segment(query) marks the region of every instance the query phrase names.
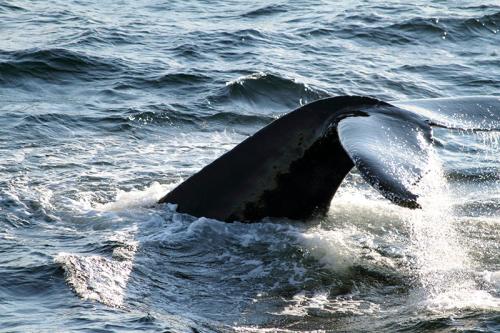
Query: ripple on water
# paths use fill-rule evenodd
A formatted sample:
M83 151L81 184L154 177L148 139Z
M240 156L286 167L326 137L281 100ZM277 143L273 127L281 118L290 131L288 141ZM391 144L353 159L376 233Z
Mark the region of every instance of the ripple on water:
M187 332L238 331L367 331L471 330L497 331L499 303L498 135L465 132L446 135L435 129L446 187L441 177L431 178L435 194L427 197L428 208L414 214L386 202L354 173L347 178L327 217L307 223L269 219L255 225L229 224L177 214L174 207L155 206L156 200L181 181L290 109L320 98L343 94L368 95L384 100L498 94L499 6L476 3L444 4L318 3L219 3L122 1L117 3L54 1L46 2L1 1L2 37L0 41L0 284L0 330L17 331L91 330L96 331L138 330ZM474 117L460 123L472 129Z

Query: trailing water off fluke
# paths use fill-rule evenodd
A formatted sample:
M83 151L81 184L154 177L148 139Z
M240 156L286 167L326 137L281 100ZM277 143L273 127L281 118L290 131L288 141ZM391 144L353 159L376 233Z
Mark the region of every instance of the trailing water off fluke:
M491 131L500 130L500 99L496 97L471 97L418 100L387 103L373 98L354 96L343 96L319 100L296 109L265 127L192 176L162 198L159 202L176 204L179 212L221 220L251 222L267 217L283 217L293 219L307 219L314 215L326 212L337 189L348 172L354 167L359 170L363 178L385 197L398 205L410 208L419 208L418 196L411 190L426 172L429 164L429 148L433 144L432 127L436 126L453 129Z

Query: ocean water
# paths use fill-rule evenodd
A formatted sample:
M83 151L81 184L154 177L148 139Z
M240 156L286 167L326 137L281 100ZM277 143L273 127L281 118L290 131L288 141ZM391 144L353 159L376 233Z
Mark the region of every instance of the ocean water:
M0 0L0 332L119 332L123 331L182 332L272 332L276 331L389 332L500 332L500 133L475 133L437 129L431 171L419 184L423 209L412 211L392 205L368 186L354 170L344 181L326 217L310 221L267 219L255 224L228 223L180 214L172 206L154 204L170 189L268 123L296 107L323 97L349 94L371 96L385 101L475 95L500 96L500 4L496 1L415 1L410 5L394 1L252 1L66 1L58 0L34 1Z

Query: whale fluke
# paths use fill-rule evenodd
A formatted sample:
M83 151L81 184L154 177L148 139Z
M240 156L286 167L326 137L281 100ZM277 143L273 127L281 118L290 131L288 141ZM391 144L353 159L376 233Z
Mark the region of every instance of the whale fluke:
M342 145L365 180L375 188L385 197L398 205L410 208L421 208L417 201L418 196L411 191L411 187L416 184L427 170L429 159L429 147L432 141L432 130L428 122L413 114L393 106L386 106L364 111L369 115L365 117L348 117L339 122L337 129Z
M471 98L458 102L452 99L413 101L387 103L373 98L354 96L343 96L322 99L303 106L281 117L251 136L182 183L162 198L159 202L176 204L178 212L226 221L252 222L267 217L284 217L292 219L306 219L314 215L326 212L335 193L347 173L355 166L360 172L363 178L384 196L396 204L410 208L419 208L418 197L411 189L427 171L430 146L433 142L432 126L473 125L480 128L495 129L495 122L500 120L500 100L494 97ZM456 122L453 117L456 112L468 122ZM481 112L471 115L473 106L482 105ZM455 103L461 103L461 108L452 108Z

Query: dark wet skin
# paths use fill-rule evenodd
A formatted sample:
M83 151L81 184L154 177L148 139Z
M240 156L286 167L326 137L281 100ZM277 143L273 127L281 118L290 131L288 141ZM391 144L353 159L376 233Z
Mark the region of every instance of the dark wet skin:
M207 217L229 222L234 221L250 222L260 220L265 217L280 217L303 220L326 212L335 193L344 178L353 167L357 167L364 179L388 199L401 206L409 208L419 208L418 197L410 188L416 184L427 170L429 148L432 143L432 126L473 126L490 130L494 130L500 116L490 110L498 110L498 98L490 97L427 100L389 103L366 97L344 96L324 99L306 105L283 116L244 141L188 179L162 198L159 202L176 204L178 212ZM416 107L425 109L424 115L408 110ZM460 123L464 118L469 122ZM458 103L460 108L454 107Z

